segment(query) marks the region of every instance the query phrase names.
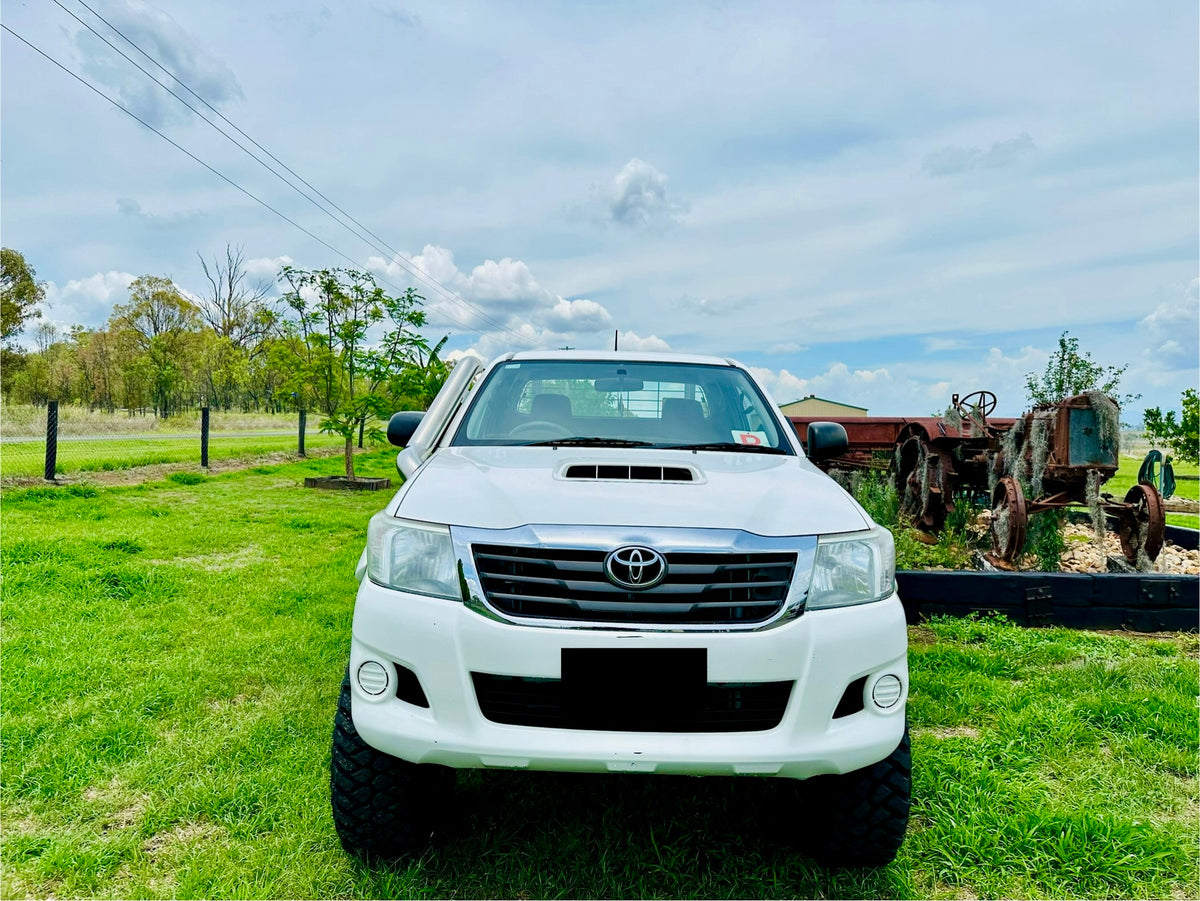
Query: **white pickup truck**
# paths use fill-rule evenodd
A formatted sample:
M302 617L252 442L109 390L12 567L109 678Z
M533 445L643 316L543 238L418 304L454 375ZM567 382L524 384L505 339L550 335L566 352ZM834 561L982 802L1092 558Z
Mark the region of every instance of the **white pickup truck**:
M334 820L344 849L364 857L392 858L424 845L452 788L455 770L465 768L757 776L809 781L805 820L818 819L810 854L831 865L878 866L893 860L907 829L911 779L905 712L908 687L906 620L895 590L893 537L809 461L789 424L747 368L727 359L669 354L565 352L507 354L486 367L471 357L461 360L427 413L396 413L388 427L405 483L371 523L361 563L348 668L334 724L331 783ZM842 427L819 422L808 433L810 455L836 454L846 446Z

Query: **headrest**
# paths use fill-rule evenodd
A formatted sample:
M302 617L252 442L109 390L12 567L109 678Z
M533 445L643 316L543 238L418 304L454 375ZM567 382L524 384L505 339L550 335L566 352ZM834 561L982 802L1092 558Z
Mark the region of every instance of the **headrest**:
M569 420L572 416L572 410L569 398L564 395L552 393L544 393L533 397L531 405L531 420L546 420L554 422L563 422Z
M665 398L662 402L662 420L675 424L703 424L705 420L702 407L699 401L686 398Z

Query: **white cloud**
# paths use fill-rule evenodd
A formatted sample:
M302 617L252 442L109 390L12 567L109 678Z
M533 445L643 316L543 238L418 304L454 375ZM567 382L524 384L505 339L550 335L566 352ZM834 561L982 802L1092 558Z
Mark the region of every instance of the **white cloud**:
M474 268L470 275L460 280L466 292L471 298L505 302L516 302L520 306L531 300L544 300L552 295L537 283L527 265L522 261L505 258L499 261L487 260Z
M419 254L407 258L409 264L396 257L388 261L376 255L368 259L367 268L401 285L413 285L426 300L425 309L431 326L480 333L479 353L484 356L508 350L576 344L585 336L609 329L612 317L602 304L585 298L567 299L540 285L525 262L509 258L485 261L466 273L459 269L450 250L427 244ZM444 291L412 275L414 268L442 287Z
M170 228L190 225L204 218L204 211L197 209L187 210L163 214L149 212L143 209L138 201L127 197L117 197L116 204L118 211L122 214L136 219L151 227L158 228Z
M1194 370L1200 360L1200 279L1193 279L1186 289L1177 298L1159 304L1157 308L1138 323L1138 329L1145 335L1149 345L1142 355L1164 368L1189 367Z
M243 267L247 276L258 279L269 279L274 280L283 266L288 265L294 265L293 259L285 254L277 257L263 257L246 260Z
M46 282L44 318L65 330L75 323L91 327L99 326L108 318L114 304L128 300L128 286L138 277L130 273L111 270L107 272L99 272L84 278L71 280L61 287L52 282Z
M552 330L565 333L576 332L593 332L608 328L611 324L611 316L603 306L593 301L586 299L570 301L559 297L554 306L545 316L546 325Z
M679 300L678 304L689 312L709 316L723 316L731 312L748 307L750 303L747 299L739 297L730 297L717 299L684 297Z
M671 349L669 343L655 335L643 337L632 331L624 331L619 333L618 340L618 346L621 350L636 351L667 351Z
M106 19L214 107L243 97L242 89L232 71L226 64L209 53L167 14L138 0L120 0L105 8ZM82 57L82 71L84 75L114 90L121 101L135 114L157 128L171 122L187 122L193 115L183 105L91 32L82 28L75 36L75 43ZM200 102L189 95L168 76L140 58L139 63L178 94L186 98L193 107L202 108Z
M779 355L799 353L806 349L803 346L793 342L783 342L767 346L765 353L772 355Z
M926 155L922 164L923 171L932 178L962 173L976 168L996 168L1009 165L1037 149L1030 134L1024 132L1011 139L993 143L986 151L978 147L947 146Z
M939 353L951 351L960 351L968 347L961 339L936 336L927 336L922 338L922 343L926 353Z
M628 162L614 178L609 190L608 211L612 221L625 227L659 229L677 223L679 214L686 210L686 205L668 199L666 188L668 177L650 164L635 157Z

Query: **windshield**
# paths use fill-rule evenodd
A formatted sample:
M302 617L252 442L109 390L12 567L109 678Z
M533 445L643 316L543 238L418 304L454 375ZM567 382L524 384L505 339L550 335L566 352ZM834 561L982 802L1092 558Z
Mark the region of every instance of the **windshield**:
M453 445L551 445L645 447L780 453L793 453L761 393L743 371L732 367L661 362L645 363L606 361L554 360L509 362L495 368L482 387L453 439Z

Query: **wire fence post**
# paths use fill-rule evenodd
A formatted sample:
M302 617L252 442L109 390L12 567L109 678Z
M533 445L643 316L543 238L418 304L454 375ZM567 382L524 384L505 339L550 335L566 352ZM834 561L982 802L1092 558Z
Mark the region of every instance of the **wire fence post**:
M298 440L298 456L302 457L306 456L305 445L306 419L306 410L302 408L299 411Z
M209 444L210 422L210 409L207 405L201 408L201 458L200 465L204 468L209 468Z
M358 443L357 445L359 449L363 449L364 438L365 416L361 418L360 417L358 435Z
M47 421L45 451L44 480L55 481L57 460L58 424L58 400L49 400L47 406Z

